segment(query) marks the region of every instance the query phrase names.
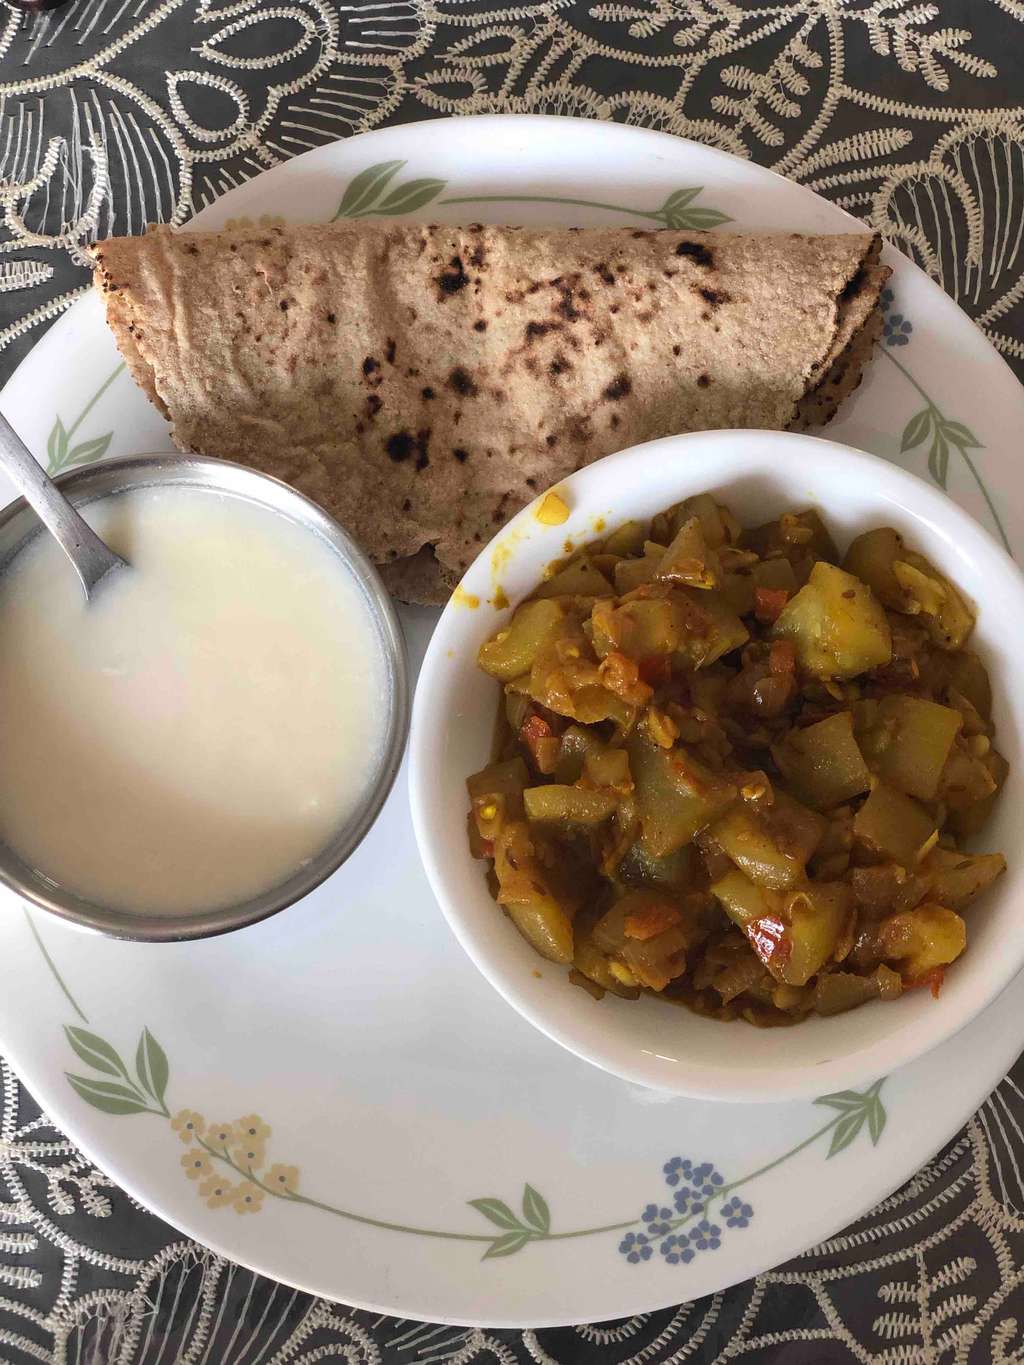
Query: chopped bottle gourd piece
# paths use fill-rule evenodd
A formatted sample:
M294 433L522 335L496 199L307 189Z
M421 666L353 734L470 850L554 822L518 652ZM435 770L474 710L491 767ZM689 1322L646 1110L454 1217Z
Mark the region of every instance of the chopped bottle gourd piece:
M540 585L535 595L540 600L564 596L602 597L613 595L613 585L588 557L584 556L574 561Z
M898 790L879 781L855 816L853 825L854 837L866 848L876 854L889 858L907 870L914 869L934 846L938 833L935 821L924 807Z
M959 711L916 696L896 694L884 696L873 710L873 717L867 729L859 735L860 746L869 765L885 782L911 796L927 801L936 800L945 767L962 722Z
M1002 854L988 854L972 855L941 847L935 847L921 865L921 873L927 880L929 900L957 911L963 910L991 885L1006 869L1006 860Z
M526 789L523 794L526 815L529 822L561 825L567 828L577 826L592 827L600 824L614 814L618 801L616 794L598 790L591 791L574 786L564 786L551 784Z
M545 866L538 855L538 847L533 834L524 822L508 821L495 842L495 871L498 883L498 901L506 910L520 932L542 957L560 964L570 964L573 958L572 902L566 897L559 898L554 887L550 869Z
M657 579L681 583L697 589L715 589L722 584L722 567L717 552L707 544L700 519L694 516L684 521L663 555L658 567Z
M667 750L656 747L637 735L628 740L628 750L642 832L642 842L646 851L656 857L669 855L692 841L695 835L712 821L738 798L737 788L712 772L697 759L682 748Z
M855 737L851 712L842 711L805 728L792 730L772 748L772 756L784 778L800 799L817 810L827 810L867 791L871 782L871 774Z
M967 648L975 613L954 584L889 526L858 535L842 559L817 511L797 511L746 531L716 498L702 493L647 520L631 520L553 564L536 590L478 652L479 665L504 689L493 761L467 780L469 852L485 863L492 896L525 940L595 998L660 996L712 1018L772 1027L894 1001L907 989L925 985L937 996L943 977L967 944L965 916L1007 868L1002 853L965 851L959 841L982 833L1009 772L992 725L992 686L982 660Z
M558 601L529 601L517 609L508 627L482 646L477 657L483 670L502 681L510 681L529 672L540 650L556 637L562 628L565 617L563 606Z
M792 638L801 666L816 677L847 679L889 663L892 655L891 630L884 611L868 587L858 579L829 563L821 560L814 565L807 583L783 609L773 625L772 638Z

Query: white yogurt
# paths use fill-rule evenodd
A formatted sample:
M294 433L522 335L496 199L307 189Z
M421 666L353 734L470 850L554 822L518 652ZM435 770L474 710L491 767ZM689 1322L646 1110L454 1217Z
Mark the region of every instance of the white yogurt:
M370 608L338 555L319 538L258 505L194 487L130 491L91 505L85 515L101 536L130 562L87 604L77 578L54 541L41 534L18 556L0 583L0 836L26 861L54 882L103 906L158 915L235 904L278 884L323 848L359 803L375 770L386 720L386 664Z

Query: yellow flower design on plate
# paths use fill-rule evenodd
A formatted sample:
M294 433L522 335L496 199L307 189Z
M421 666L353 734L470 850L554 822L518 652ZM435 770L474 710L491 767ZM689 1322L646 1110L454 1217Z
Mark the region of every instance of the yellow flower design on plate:
M227 1123L216 1123L209 1125L206 1134L206 1140L209 1146L219 1149L226 1149L235 1143L238 1139L235 1124L227 1121Z
M264 1183L275 1193L287 1193L292 1194L297 1191L299 1180L299 1169L294 1166L279 1164L272 1165L264 1178Z
M234 1164L244 1170L252 1170L262 1166L265 1160L265 1148L263 1142L251 1141L246 1141L233 1148L230 1154L230 1158Z
M236 1187L229 1181L215 1174L203 1182L199 1188L201 1195L205 1197L208 1207L213 1208L223 1207L234 1201L236 1194Z
M237 1143L247 1147L251 1144L265 1144L271 1133L271 1128L258 1115L252 1114L238 1119L234 1125L234 1131Z
M253 1213L260 1211L264 1196L264 1191L251 1181L243 1181L234 1190L232 1202L236 1212L240 1214Z
M213 1167L208 1155L199 1148L192 1148L179 1160L188 1178L192 1180L205 1179L213 1174Z
M182 1109L171 1120L171 1125L183 1143L188 1144L203 1136L206 1130L206 1122L202 1115L194 1110Z

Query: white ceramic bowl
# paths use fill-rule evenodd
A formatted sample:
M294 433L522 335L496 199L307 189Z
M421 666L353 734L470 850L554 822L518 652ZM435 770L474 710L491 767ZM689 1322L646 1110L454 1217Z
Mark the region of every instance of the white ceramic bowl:
M410 747L410 783L413 819L422 859L436 896L458 939L482 973L527 1020L580 1057L635 1083L699 1098L748 1102L810 1097L861 1086L905 1064L953 1035L1002 991L1024 963L1024 857L1019 834L1023 779L1020 737L1024 729L1024 578L1011 559L966 513L935 488L883 460L818 438L763 431L723 431L667 438L608 457L580 471L558 487L571 512L564 526L543 526L534 517L537 501L518 515L477 559L439 621L424 661L414 702ZM998 744L1012 769L982 846L1006 852L1010 870L968 914L968 950L947 975L939 1000L921 989L891 1004L875 1003L833 1018L812 1017L792 1028L766 1030L709 1020L646 996L633 1003L608 995L598 1003L568 981L566 971L539 958L489 896L482 865L467 851L465 778L488 762L500 686L476 667L477 648L510 614L490 602L499 584L513 604L529 593L568 538L577 544L596 536L595 523L648 517L680 499L705 490L715 492L746 525L758 524L788 509L818 507L842 549L862 530L892 524L974 599L979 611L973 644L991 670Z

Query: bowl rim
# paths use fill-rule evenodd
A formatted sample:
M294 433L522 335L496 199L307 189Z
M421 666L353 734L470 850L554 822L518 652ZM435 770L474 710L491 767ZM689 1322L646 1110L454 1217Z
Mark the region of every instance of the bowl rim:
M995 956L983 991L964 1008L937 1012L927 1028L895 1030L861 1048L815 1065L738 1067L726 1075L713 1067L688 1064L617 1044L614 1028L595 1044L597 1030L564 1025L519 986L504 950L492 951L479 936L452 883L451 860L432 842L431 813L441 778L441 740L449 691L443 681L445 659L459 648L468 617L464 603L485 591L492 552L498 542L534 526L534 513L548 490L543 491L492 538L465 572L461 592L447 603L426 651L414 694L409 743L409 793L414 831L427 878L451 930L480 973L525 1020L571 1053L623 1080L656 1090L704 1100L744 1103L766 1103L809 1098L870 1083L925 1054L960 1031L1007 987L1024 965L1024 937L1015 952ZM897 493L899 506L944 539L981 560L1019 600L1024 614L1024 574L1007 552L957 503L913 474L883 458L821 436L756 429L725 429L664 437L617 452L580 469L554 486L567 492L574 514L595 505L591 487L632 464L631 483L643 485L645 468L696 445L720 461L713 476L703 473L704 486L738 477L732 463L748 464L752 447L768 456L784 444L790 447L789 482L799 479L808 466L798 460L801 452L816 465L809 477L820 489L832 468L840 465L870 487ZM816 496L809 486L806 497L813 504ZM672 499L659 498L658 511ZM768 478L780 471L765 467ZM1023 670L1024 647L1019 648Z
M68 471L53 480L63 493L78 507L132 490L157 487L188 487L213 491L252 502L321 538L348 568L370 612L377 633L385 670L386 711L376 772L358 806L317 854L277 885L242 901L209 910L156 915L107 908L49 881L0 840L0 883L25 901L84 930L133 941L166 942L212 937L248 926L288 908L312 892L350 857L373 825L394 783L405 751L410 719L408 668L405 641L394 607L375 567L349 532L318 504L284 481L246 466L216 457L156 452L118 457ZM0 538L19 520L27 522L24 534L0 556L0 579L20 551L43 530L41 521L20 496L0 510Z

